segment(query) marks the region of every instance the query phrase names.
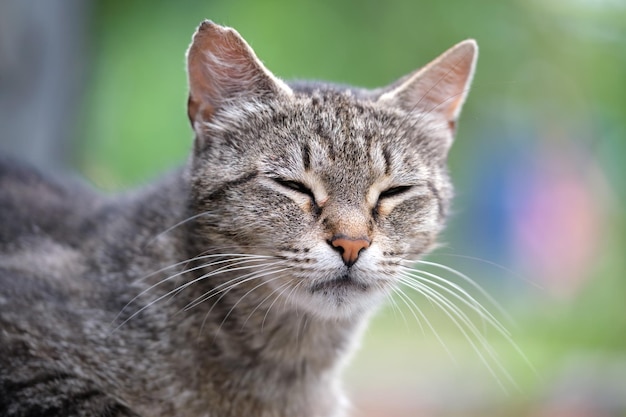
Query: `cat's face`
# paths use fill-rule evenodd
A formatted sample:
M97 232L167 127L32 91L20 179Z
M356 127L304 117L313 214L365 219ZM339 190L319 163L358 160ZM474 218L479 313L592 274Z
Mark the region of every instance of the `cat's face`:
M321 85L291 88L269 74L236 32L205 22L200 28L189 51L190 93L189 113L197 135L192 171L194 191L200 230L214 246L237 256L254 255L259 268L251 284L262 286L289 305L328 318L360 314L389 293L398 280L399 270L431 247L443 225L452 191L444 162L475 62L475 44L471 41L458 45L428 67L385 89L373 93Z

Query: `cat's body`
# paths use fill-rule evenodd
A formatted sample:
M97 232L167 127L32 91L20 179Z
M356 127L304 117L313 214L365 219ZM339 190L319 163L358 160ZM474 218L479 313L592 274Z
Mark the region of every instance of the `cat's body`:
M203 253L187 235L193 235L193 220L155 239L165 228L187 218L189 210L182 171L138 196L109 201L86 190L81 193L52 184L31 171L14 166L0 177L3 219L1 230L0 305L0 415L92 415L98 407L127 405L141 415L201 416L206 415L300 415L302 410L314 408L324 411L318 415L332 415L337 353L348 349L357 324L354 320L338 321L330 327L300 311L265 315L272 298L250 316L267 292L255 290L224 322L217 338L215 332L230 309L252 286L228 291L207 318L207 309L200 306L180 315L182 307L218 284L192 286L114 329L123 321L154 298L202 274L198 271L172 280L125 307L141 291L194 263L184 264L147 277L150 273ZM24 187L34 191L31 195L16 190ZM217 278L221 283L234 274L225 274ZM280 313L283 306L273 306L274 313ZM46 212L39 211L45 201Z
M443 225L452 193L444 162L475 62L475 43L465 41L427 68L385 89L369 92L321 84L286 85L267 72L237 33L205 21L196 34L188 55L190 86L189 115L196 133L194 152L187 166L145 190L115 198L103 197L80 185L59 185L29 169L9 163L0 164L0 416L273 416L330 417L343 415L345 407L337 375L372 311L394 287L402 263L429 250Z

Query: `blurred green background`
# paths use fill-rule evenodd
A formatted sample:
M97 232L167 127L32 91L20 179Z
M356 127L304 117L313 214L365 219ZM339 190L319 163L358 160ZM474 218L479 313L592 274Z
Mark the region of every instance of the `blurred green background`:
M63 45L75 51L58 76L69 78L70 100L53 100L17 125L13 143L3 139L9 152L23 146L20 135L28 136L54 110L64 122L63 135L39 161L43 165L62 150L59 165L70 165L103 190L116 191L143 184L185 160L193 142L186 114L186 85L184 54L196 25L205 18L237 28L270 70L283 79L322 79L368 87L382 86L423 65L465 37L478 40L480 55L473 88L463 113L449 165L457 188L455 212L438 252L428 258L466 273L496 299L509 318L485 300L486 305L511 331L511 336L535 370L523 358L512 344L475 318L501 367L491 361L494 377L464 335L445 314L416 294L410 296L428 317L437 334L421 319L423 329L400 297L377 315L367 332L362 347L347 370L346 384L354 403L353 416L498 416L585 417L626 416L626 220L624 213L626 170L626 2L618 0L418 1L411 0L201 1L65 1L46 2L49 13L39 18L57 32L72 31ZM24 78L25 68L16 65L24 51L45 63L58 57L48 49L24 49L12 54L6 36L0 44L0 71ZM42 3L26 1L7 8L15 16L27 15ZM5 127L20 119L17 105L3 104ZM433 266L428 269L477 293L455 274ZM37 25L26 25L25 36L14 38L27 43ZM43 146L34 145L20 152L27 157ZM12 84L5 78L3 95ZM10 24L10 12L0 23Z

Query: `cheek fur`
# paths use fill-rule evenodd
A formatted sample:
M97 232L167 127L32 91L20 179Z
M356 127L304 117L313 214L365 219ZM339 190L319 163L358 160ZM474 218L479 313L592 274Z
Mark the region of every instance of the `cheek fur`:
M387 240L387 252L417 254L425 252L433 245L438 234L442 228L444 219L440 217L437 200L427 196L423 196L404 201L397 205L389 215L381 217L378 222L381 235Z
M399 203L388 215L383 217L383 223L386 233L391 236L409 236L417 231L421 232L431 230L437 230L440 228L437 202L433 199L425 196L410 199Z
M291 199L272 190L254 186L250 186L225 191L218 199L212 200L207 206L200 208L210 213L209 217L220 218L220 223L207 222L207 227L229 239L234 239L241 246L262 244L266 246L276 245L287 246L302 235L310 233L305 225L310 224L310 215L303 211L301 207Z

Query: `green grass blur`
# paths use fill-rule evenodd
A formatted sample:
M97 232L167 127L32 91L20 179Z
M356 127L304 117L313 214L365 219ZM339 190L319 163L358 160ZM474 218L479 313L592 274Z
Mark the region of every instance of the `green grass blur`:
M469 274L494 295L512 318L512 337L536 369L536 374L507 340L487 330L486 335L518 390L497 369L506 389L502 389L450 319L419 297L415 297L450 352L450 356L423 319L423 332L407 306L385 308L367 331L364 347L348 370L348 383L356 401L355 416L393 415L456 416L626 416L626 219L624 215L626 168L622 160L626 154L626 3L608 0L452 1L424 2L409 0L372 1L318 0L132 2L110 0L98 2L93 14L92 73L85 96L74 158L77 166L93 183L106 190L120 190L144 183L186 160L193 138L186 115L186 83L184 54L196 25L205 18L237 28L270 70L283 79L322 79L369 87L382 86L421 66L460 40L475 37L481 49L474 87L465 106L450 162L458 193L456 212L445 237L446 247L434 258ZM486 246L479 250L475 244L502 232L472 229L481 215L466 208L490 196L483 177L494 177L498 170L484 171L491 161L531 154L533 159L550 158L556 161L572 147L584 162L578 168L573 157L573 180L593 208L593 224L587 232L594 241L575 281L541 282L522 258Z

